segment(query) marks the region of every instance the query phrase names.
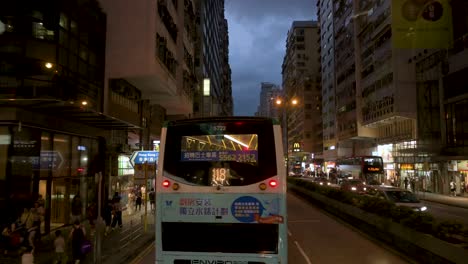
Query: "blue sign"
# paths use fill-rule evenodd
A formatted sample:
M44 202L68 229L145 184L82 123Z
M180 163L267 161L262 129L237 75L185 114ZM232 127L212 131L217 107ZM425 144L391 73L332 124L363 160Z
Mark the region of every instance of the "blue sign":
M130 163L134 168L135 166L136 165L140 165L145 163L146 161L148 164L152 164L157 163L157 161L159 156L159 152L157 151L135 151L132 155L130 159Z
M262 215L265 208L264 208L262 204L257 198L250 196L243 196L238 198L232 203L231 208L231 212L234 217L240 222L249 223L257 221Z
M234 161L242 163L256 163L258 159L256 150L243 150L245 151L239 150L235 151L229 150L224 150L220 151L181 151L181 161Z
M40 169L46 169L44 170L52 169L56 169L60 168L63 162L63 158L59 151L41 151L40 154Z

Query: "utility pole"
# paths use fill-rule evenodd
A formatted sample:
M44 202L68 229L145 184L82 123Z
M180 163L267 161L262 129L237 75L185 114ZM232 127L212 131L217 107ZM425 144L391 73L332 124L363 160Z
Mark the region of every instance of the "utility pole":
M97 209L98 214L96 222L95 241L95 246L94 263L99 264L101 263L101 255L102 241L103 221L101 216L102 202L102 172L100 172L95 174L95 180L98 184L98 211Z
M148 171L147 167L148 163L147 160L144 164L144 168L145 184L145 189L144 200L145 204L144 225L144 231L146 234L147 230L147 209L148 185Z

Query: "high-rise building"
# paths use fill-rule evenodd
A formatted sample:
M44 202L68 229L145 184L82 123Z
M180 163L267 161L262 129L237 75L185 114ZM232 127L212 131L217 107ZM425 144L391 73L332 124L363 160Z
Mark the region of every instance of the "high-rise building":
M196 116L229 116L233 115L232 85L231 82L231 70L229 65L228 56L229 51L228 26L224 13L224 0L196 0L197 10L199 10L199 27L201 39L198 44L196 53L195 64L198 70L197 75L204 81L194 98L194 112Z
M328 43L327 30L333 31L335 71L335 116L337 140L335 149L337 158L358 155L378 155L383 157L386 180L393 180L399 185L405 178L417 180L416 189L442 193L448 193L448 184L443 184L454 180L460 190L462 182L468 180L463 172L468 159L465 133L467 124L459 117L466 113L466 83L462 77L467 67L466 60L466 21L468 6L464 1L451 1L445 10L452 10L443 15L452 16L455 44L454 48L428 48L433 43L421 43L410 48L402 48L395 38L399 38L403 33L395 29L400 14L392 12L393 6L401 2L388 0L376 1L333 1L320 0L318 4L318 14L321 25L321 39L322 73L325 74L324 64L328 65L327 59L328 51L323 48ZM323 94L326 95L326 76L323 80ZM329 111L324 111L324 120L329 118ZM323 102L325 109L332 96L328 95L330 99ZM333 11L327 11L329 5L333 4ZM327 26L329 17L335 22ZM325 152L328 138L324 137ZM324 135L328 133L324 124Z
M274 106L275 99L281 96L281 90L278 85L268 82L262 82L261 85L260 97L260 101L258 109L257 116L270 117L277 117L277 107Z
M165 120L193 117L193 107L194 95L200 84L195 72L195 44L199 38L196 21L197 11L194 0L143 0L133 3L123 0L99 0L107 17L107 29L105 83L105 99L104 112L113 114L130 122L136 122L140 128L126 131L115 131L109 138L116 152L109 158L110 166L115 169L111 171L113 187L145 183L140 180L135 182L134 173L130 170L126 169L129 165L130 154L135 150L152 150L156 148L160 135L162 125Z
M26 208L30 208L40 195L45 201L45 212L42 232L49 232L51 226L58 226L70 223L70 209L71 197L77 196L81 197L83 205L90 203L98 195L94 179L97 172L107 176L106 151L111 131L117 131L121 129L137 129L139 126L104 113L105 96L104 89L104 76L106 33L106 16L102 11L97 1L54 1L50 0L38 1L13 0L15 1L3 1L0 10L0 205L1 211L10 216L18 215ZM107 178L102 180L104 186L108 184ZM0 222L9 220L5 217L1 217Z
M319 69L320 63L318 25L316 21L294 21L288 33L286 41L286 52L282 66L282 84L284 91L284 97L286 104L284 104L284 112L287 116L285 124L288 150L291 154L290 161L298 160L311 162L312 157L317 158L322 155L322 144L323 140L322 129L322 120L321 116L322 110L321 82ZM298 104L291 104L292 99L297 99Z
M336 17L333 14L335 4L330 0L317 0L317 14L319 26L319 30L320 44L319 48L321 65L322 105L323 140L323 157L325 161L330 162L336 160L337 156L338 142L337 121L335 100L336 94L335 69L335 59L336 53L345 53L349 57L342 56L337 60L345 64L352 60L353 46L350 42L341 45L346 46L341 48L341 50L335 51L335 40L334 21ZM341 64L336 64L337 68L342 68Z

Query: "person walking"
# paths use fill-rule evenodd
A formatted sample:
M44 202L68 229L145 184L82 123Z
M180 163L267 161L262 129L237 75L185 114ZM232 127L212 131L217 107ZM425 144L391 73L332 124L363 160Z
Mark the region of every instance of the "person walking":
M103 217L106 224L106 228L105 235L106 237L110 231L110 228L112 220L113 206L112 200L107 200L107 202L104 207L103 213Z
M55 253L54 264L59 264L57 263L66 264L67 262L67 258L65 252L65 246L66 246L64 237L63 236L61 230L57 230L56 229L55 234L56 237L54 241Z
M72 217L71 216L71 221L73 224L76 220L81 221L82 208L82 204L81 199L79 193L75 195L72 201L71 207L71 211Z
M92 201L90 204L87 208L87 218L90 225L91 231L91 237L94 233L95 229L95 222L97 218L97 207L96 202Z
M406 191L408 189L408 185L409 181L407 177L405 177L404 182L404 187Z
M152 211L156 210L155 209L155 192L153 187L149 193L150 206Z
M86 236L86 232L84 228L81 225L79 220L75 220L69 239L71 240L72 252L73 260L75 264L77 264L84 260L85 255L82 251L82 247L84 242L85 242Z
M115 228L116 224L118 224L121 229L122 227L122 210L121 199L117 191L114 195L113 202L113 218L111 226L112 230Z
M141 211L142 199L142 194L141 192L137 192L136 200L135 205L135 211Z
M453 196L456 196L456 186L454 181L452 180L450 183L450 191Z

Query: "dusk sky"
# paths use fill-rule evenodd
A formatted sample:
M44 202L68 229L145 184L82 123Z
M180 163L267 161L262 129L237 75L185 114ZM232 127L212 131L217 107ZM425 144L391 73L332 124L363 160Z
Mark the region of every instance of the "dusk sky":
M271 82L281 86L281 67L285 53L286 36L294 20L316 20L316 0L225 0L225 15L228 21L229 37L229 60L232 71L232 85L234 104L234 115L238 116L242 115L253 116L259 103L260 82Z

